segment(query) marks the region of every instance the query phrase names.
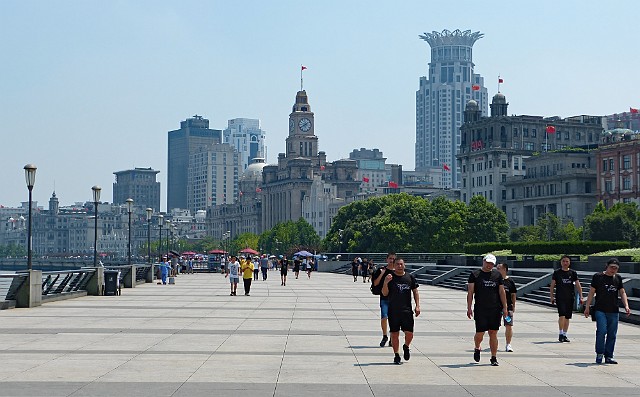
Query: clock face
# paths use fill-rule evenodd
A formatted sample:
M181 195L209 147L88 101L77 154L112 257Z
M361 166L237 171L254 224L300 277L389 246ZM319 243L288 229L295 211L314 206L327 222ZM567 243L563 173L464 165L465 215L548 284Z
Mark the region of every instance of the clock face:
M308 118L304 118L299 121L299 128L304 132L305 132L309 131L312 125L310 120Z
M290 132L293 132L295 127L295 124L293 120L291 119L290 118L289 124L289 128Z

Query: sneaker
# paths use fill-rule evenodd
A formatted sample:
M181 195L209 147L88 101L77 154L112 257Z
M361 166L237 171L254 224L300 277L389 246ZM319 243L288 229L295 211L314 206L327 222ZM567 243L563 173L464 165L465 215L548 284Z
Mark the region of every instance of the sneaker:
M608 364L618 364L618 362L611 358L607 358L609 357L605 358L605 363Z
M394 364L400 365L401 364L402 364L400 355L396 353L394 357Z
M491 357L490 362L492 367L493 366L499 366L499 364L496 357Z
M409 361L410 357L410 347L405 344L403 344L404 358L405 361Z
M560 334L558 338L558 341L562 343L563 341L564 343L564 335Z
M386 344L388 340L388 336L387 335L383 335L383 337L380 343L380 347L384 347Z
M563 342L569 343L570 341L565 334L564 336L563 334Z
M474 349L474 360L475 362L479 362L480 360L480 349Z
M507 344L506 347L506 352L513 352L513 349L511 345L509 344Z
M603 358L603 354L597 354L595 362L597 363L595 364L602 364Z

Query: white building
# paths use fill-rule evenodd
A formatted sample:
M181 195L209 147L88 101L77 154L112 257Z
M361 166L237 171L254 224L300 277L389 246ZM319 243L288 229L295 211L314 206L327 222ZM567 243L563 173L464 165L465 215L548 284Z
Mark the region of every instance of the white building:
M228 120L228 127L223 131L224 139L224 143L230 144L239 152L241 165L240 172L245 170L254 158L266 158L266 154L264 142L265 140L265 132L260 127L260 120L256 119L242 118Z
M190 213L194 214L211 206L232 203L238 198L238 178L240 170L240 155L231 145L225 143L213 145L203 148L199 151L190 155L187 188L188 192L187 203Z

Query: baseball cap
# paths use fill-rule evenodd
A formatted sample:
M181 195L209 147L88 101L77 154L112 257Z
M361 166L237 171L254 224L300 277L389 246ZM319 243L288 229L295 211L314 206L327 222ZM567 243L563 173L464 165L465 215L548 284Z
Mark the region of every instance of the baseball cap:
M496 260L497 262L495 255L491 254L488 254L484 256L483 260L491 263L496 264Z

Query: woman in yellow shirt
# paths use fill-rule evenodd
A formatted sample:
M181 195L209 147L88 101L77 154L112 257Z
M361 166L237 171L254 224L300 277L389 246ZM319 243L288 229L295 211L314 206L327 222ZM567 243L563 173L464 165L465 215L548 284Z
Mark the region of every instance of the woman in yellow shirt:
M245 294L245 296L250 296L250 289L254 270L254 266L251 260L246 260L243 258L241 258L241 270L243 275L243 279Z

